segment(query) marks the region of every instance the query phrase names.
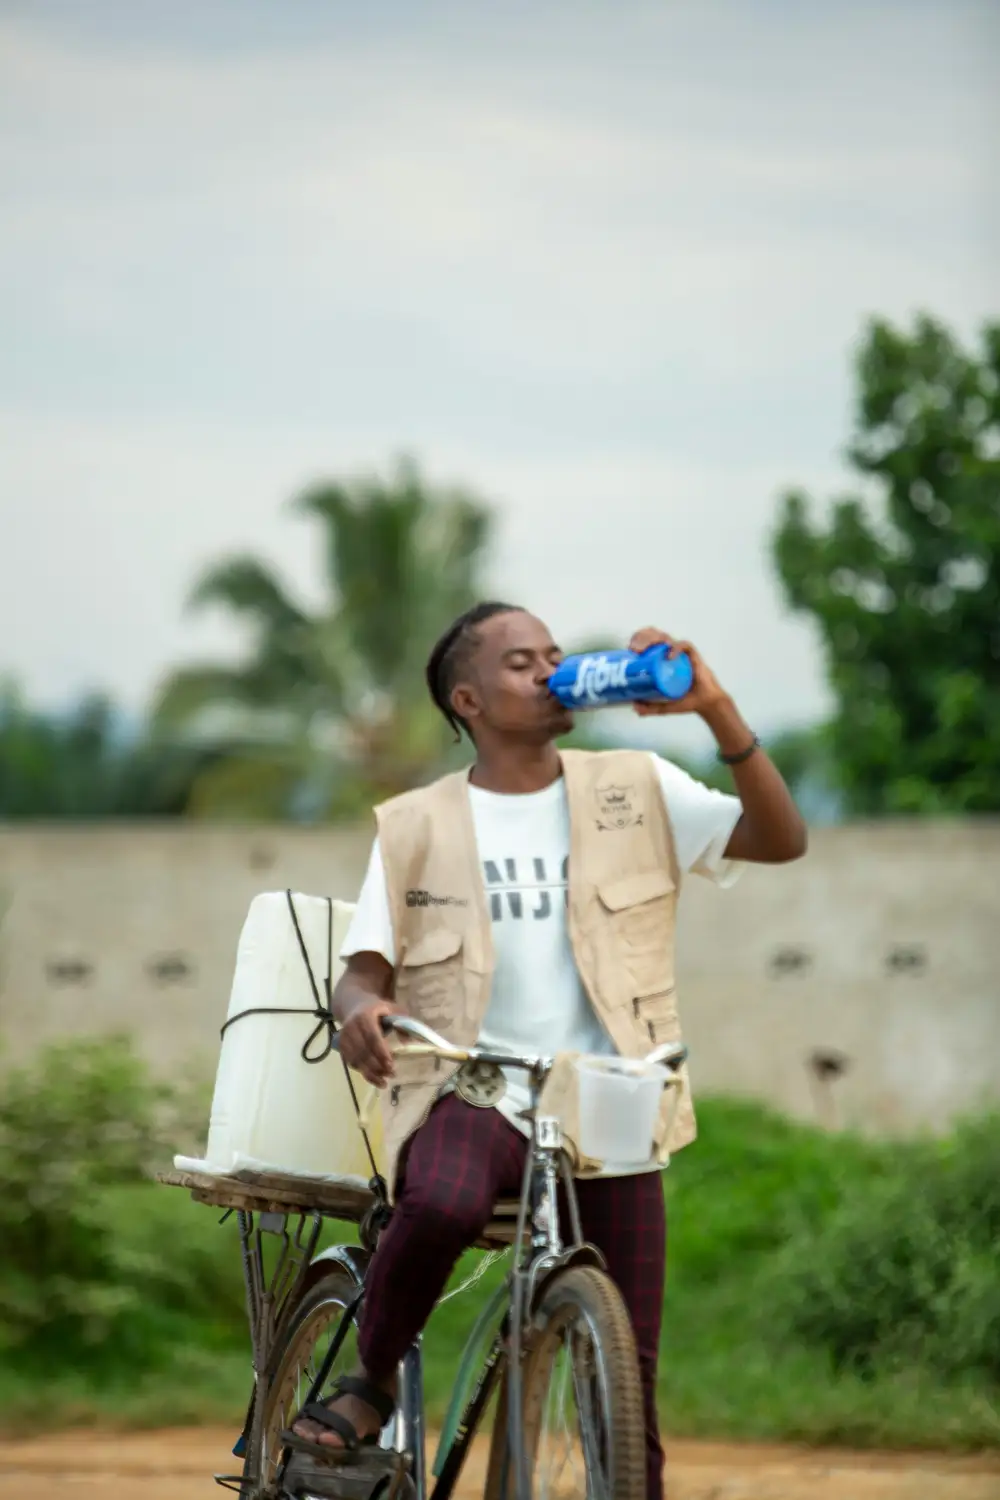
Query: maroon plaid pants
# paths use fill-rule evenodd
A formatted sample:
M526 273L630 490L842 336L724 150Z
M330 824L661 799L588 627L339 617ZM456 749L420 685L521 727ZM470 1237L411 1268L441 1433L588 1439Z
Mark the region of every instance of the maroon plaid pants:
M519 1196L528 1144L525 1138L495 1109L478 1109L451 1093L441 1100L409 1143L401 1171L395 1209L369 1267L359 1335L359 1355L371 1378L388 1380L429 1317L460 1254L482 1234L498 1198ZM656 1375L665 1274L666 1222L660 1173L652 1172L634 1176L579 1181L577 1191L584 1237L600 1249L629 1309L637 1340L645 1408L647 1471L646 1500L662 1500L663 1452L659 1436L656 1407Z

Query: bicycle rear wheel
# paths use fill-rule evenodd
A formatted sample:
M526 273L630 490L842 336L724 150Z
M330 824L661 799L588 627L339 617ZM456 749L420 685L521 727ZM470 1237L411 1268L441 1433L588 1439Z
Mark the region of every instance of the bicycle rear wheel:
M304 1400L330 1346L357 1295L357 1284L345 1269L332 1269L307 1290L296 1310L281 1348L275 1351L272 1376L257 1449L246 1454L243 1491L245 1497L269 1496L274 1493L274 1485L282 1455L280 1433L291 1425ZM336 1357L330 1378L349 1371L356 1365L357 1353L356 1331L352 1322Z
M522 1386L525 1452L532 1500L638 1500L645 1494L645 1444L642 1394L634 1335L626 1306L612 1280L596 1267L574 1267L556 1274L543 1291L533 1319L530 1348L524 1359ZM516 1492L507 1439L505 1398L499 1401L484 1500L512 1500Z

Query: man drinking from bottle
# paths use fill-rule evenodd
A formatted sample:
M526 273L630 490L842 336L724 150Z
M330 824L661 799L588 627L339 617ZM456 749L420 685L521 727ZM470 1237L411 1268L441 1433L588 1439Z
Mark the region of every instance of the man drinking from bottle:
M518 1195L527 1147L527 1085L512 1071L494 1102L474 1098L453 1067L390 1047L380 1019L399 1010L417 1017L462 1048L477 1044L494 1052L641 1056L681 1035L674 976L676 908L681 883L691 872L728 887L744 862L783 864L805 854L807 831L786 784L724 689L694 647L647 627L629 642L634 653L659 644L686 655L693 671L690 689L676 700L635 705L641 715L686 713L700 717L733 775L734 794L711 791L668 761L648 751L559 751L558 740L572 728L572 715L547 688L563 656L544 623L520 607L488 602L457 619L432 652L426 673L431 696L457 734L467 733L476 757L471 768L391 800L376 810L378 835L343 954L347 966L333 996L345 1061L380 1088L393 1213L369 1267L359 1338L362 1372L329 1400L325 1422L300 1417L292 1430L303 1441L337 1454L378 1432L391 1412L397 1366L428 1318L460 1253L480 1237L498 1199ZM647 1500L661 1498L663 1461L655 1399L667 1232L659 1169L696 1134L687 1087L669 1138L656 1139L654 1159L642 1164L608 1163L577 1182L584 1236L600 1249L630 1313L637 1341L646 1421Z

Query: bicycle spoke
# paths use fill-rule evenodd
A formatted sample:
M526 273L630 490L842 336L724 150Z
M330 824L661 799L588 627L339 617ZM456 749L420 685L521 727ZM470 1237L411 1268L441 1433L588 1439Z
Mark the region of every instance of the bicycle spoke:
M276 1391L262 1437L261 1450L262 1454L261 1475L266 1486L273 1481L281 1456L280 1432L290 1427L305 1401L323 1363L326 1353L338 1332L344 1304L328 1303L325 1308L318 1309L312 1327L304 1330L300 1358L284 1371L280 1390ZM352 1367L354 1338L352 1333L338 1352L335 1371L331 1371L331 1377ZM330 1319L329 1312L331 1305L337 1308L339 1314Z
M584 1466L588 1479L588 1497L592 1494L598 1500L606 1493L607 1483L604 1454L608 1451L606 1442L602 1454L597 1428L600 1406L595 1397L598 1380L592 1344L588 1336L586 1348L586 1360L574 1361L572 1365L574 1391Z
M565 1493L562 1483L566 1468L572 1457L568 1451L565 1414L567 1378L561 1349L555 1353L546 1400L546 1420L541 1433L541 1450L536 1467L536 1479L538 1483L538 1500L552 1500L561 1493Z
M560 1411L560 1426L563 1437L564 1455L562 1464L556 1476L556 1484L563 1479L567 1466L571 1466L574 1482L577 1474L577 1458L573 1431L568 1408L568 1399L571 1388L575 1388L575 1381L573 1377L573 1359L571 1349L564 1348L560 1357L561 1370L559 1403ZM584 1481L587 1472L584 1468Z
M552 1353L535 1464L535 1500L606 1500L609 1491L603 1456L609 1449L600 1414L602 1402L590 1330L571 1325L561 1331Z
M602 1442L605 1424L601 1419L603 1404L600 1399L600 1388L593 1345L588 1331L586 1338L585 1357L573 1363L574 1388L584 1466L587 1477L587 1495L596 1500L604 1500L608 1490L609 1478L606 1469L607 1441Z

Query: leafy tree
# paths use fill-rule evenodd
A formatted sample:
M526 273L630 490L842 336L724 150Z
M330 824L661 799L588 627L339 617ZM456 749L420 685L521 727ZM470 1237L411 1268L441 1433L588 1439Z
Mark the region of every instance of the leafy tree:
M986 812L1000 810L1000 324L985 325L978 350L967 350L939 322L921 316L909 334L877 319L870 324L857 356L858 401L848 459L864 483L863 491L835 501L826 526L812 519L810 498L798 491L787 494L772 544L785 597L793 609L812 616L820 632L838 708L829 734L832 754L848 809L859 814Z
M31 708L12 684L0 687L0 819L152 817L179 815L184 811L197 777L211 759L207 750L179 746L169 740L123 737L113 704L101 695L91 695L65 716L47 715Z
M294 598L267 564L251 554L222 559L200 579L190 599L193 607L221 606L250 624L252 644L246 659L234 664L208 663L175 671L159 695L155 716L159 726L182 727L209 741L223 729L240 743L198 782L191 805L195 813L212 815L324 817L359 813L377 799L416 785L447 763L449 731L427 697L423 674L427 652L446 623L475 600L492 518L483 504L467 492L430 489L412 465L404 461L390 478L326 483L295 499L293 511L320 525L326 600L316 613Z

